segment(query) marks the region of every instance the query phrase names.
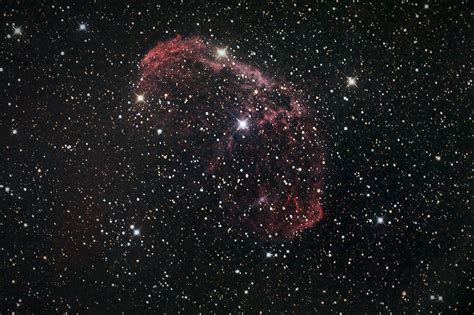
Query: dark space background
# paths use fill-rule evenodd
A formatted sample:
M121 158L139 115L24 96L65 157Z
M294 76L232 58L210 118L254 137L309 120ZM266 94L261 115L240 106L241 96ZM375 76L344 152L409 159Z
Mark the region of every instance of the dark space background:
M122 4L116 1L67 4L35 1L25 2L1 1L0 118L0 313L186 313L295 313L306 314L467 313L472 303L472 216L470 186L472 90L472 9L467 2L451 1L391 4L298 4L276 1L228 4L196 2ZM327 159L324 194L325 219L293 240L268 242L241 235L228 235L219 227L201 226L200 221L183 209L173 208L167 199L174 191L160 195L153 152L147 151L157 141L151 134L139 134L133 127L130 108L135 104L134 88L140 59L159 41L177 36L202 36L219 46L228 46L234 56L275 77L305 87L319 98L311 105L322 123ZM356 86L348 86L348 78L356 78Z

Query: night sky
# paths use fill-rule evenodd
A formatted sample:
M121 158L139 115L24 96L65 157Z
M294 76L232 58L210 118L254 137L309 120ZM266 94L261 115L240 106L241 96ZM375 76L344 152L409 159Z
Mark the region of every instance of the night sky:
M467 314L472 306L472 225L471 192L472 10L467 1L452 1L391 4L298 4L275 1L227 4L195 2L119 4L115 1L63 5L47 1L1 2L0 118L0 313L66 313L269 314L402 314L426 313Z

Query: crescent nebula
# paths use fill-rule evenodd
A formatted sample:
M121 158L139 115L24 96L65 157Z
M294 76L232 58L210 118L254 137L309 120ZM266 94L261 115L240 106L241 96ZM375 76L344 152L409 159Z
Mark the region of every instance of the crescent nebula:
M234 58L224 50L219 50L200 37L178 38L160 42L146 54L140 63L140 71L136 86L136 94L146 95L146 101L135 104L136 110L140 112L141 123L157 131L159 144L156 153L160 179L168 185L181 185L182 198L193 198L196 212L200 209L208 209L214 223L246 235L251 234L263 239L292 239L306 229L314 227L324 216L322 198L324 151L314 111L310 106L309 94L293 85L265 74L257 68Z

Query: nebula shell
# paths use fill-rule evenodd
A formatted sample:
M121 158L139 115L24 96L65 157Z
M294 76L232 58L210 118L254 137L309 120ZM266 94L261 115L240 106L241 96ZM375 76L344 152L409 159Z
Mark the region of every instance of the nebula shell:
M195 210L202 208L210 209L215 223L244 235L254 235L264 239L292 239L306 229L314 227L324 216L322 201L324 156L323 144L314 111L316 104L303 89L265 73L256 67L240 61L224 49L220 49L198 37L183 38L179 36L173 39L160 42L146 54L140 63L140 71L136 86L136 93L142 97L134 106L144 126L157 131L160 144L152 154L156 155L160 178L168 187L179 185L184 197L194 195Z

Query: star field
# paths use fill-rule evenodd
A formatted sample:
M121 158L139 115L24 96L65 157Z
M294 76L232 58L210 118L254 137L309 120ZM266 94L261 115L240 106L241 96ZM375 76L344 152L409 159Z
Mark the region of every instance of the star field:
M357 314L468 313L472 303L472 271L471 146L472 86L471 11L467 1L381 4L315 2L311 5L271 1L263 3L147 3L17 3L12 1L2 4L0 76L0 268L0 313L166 313Z

